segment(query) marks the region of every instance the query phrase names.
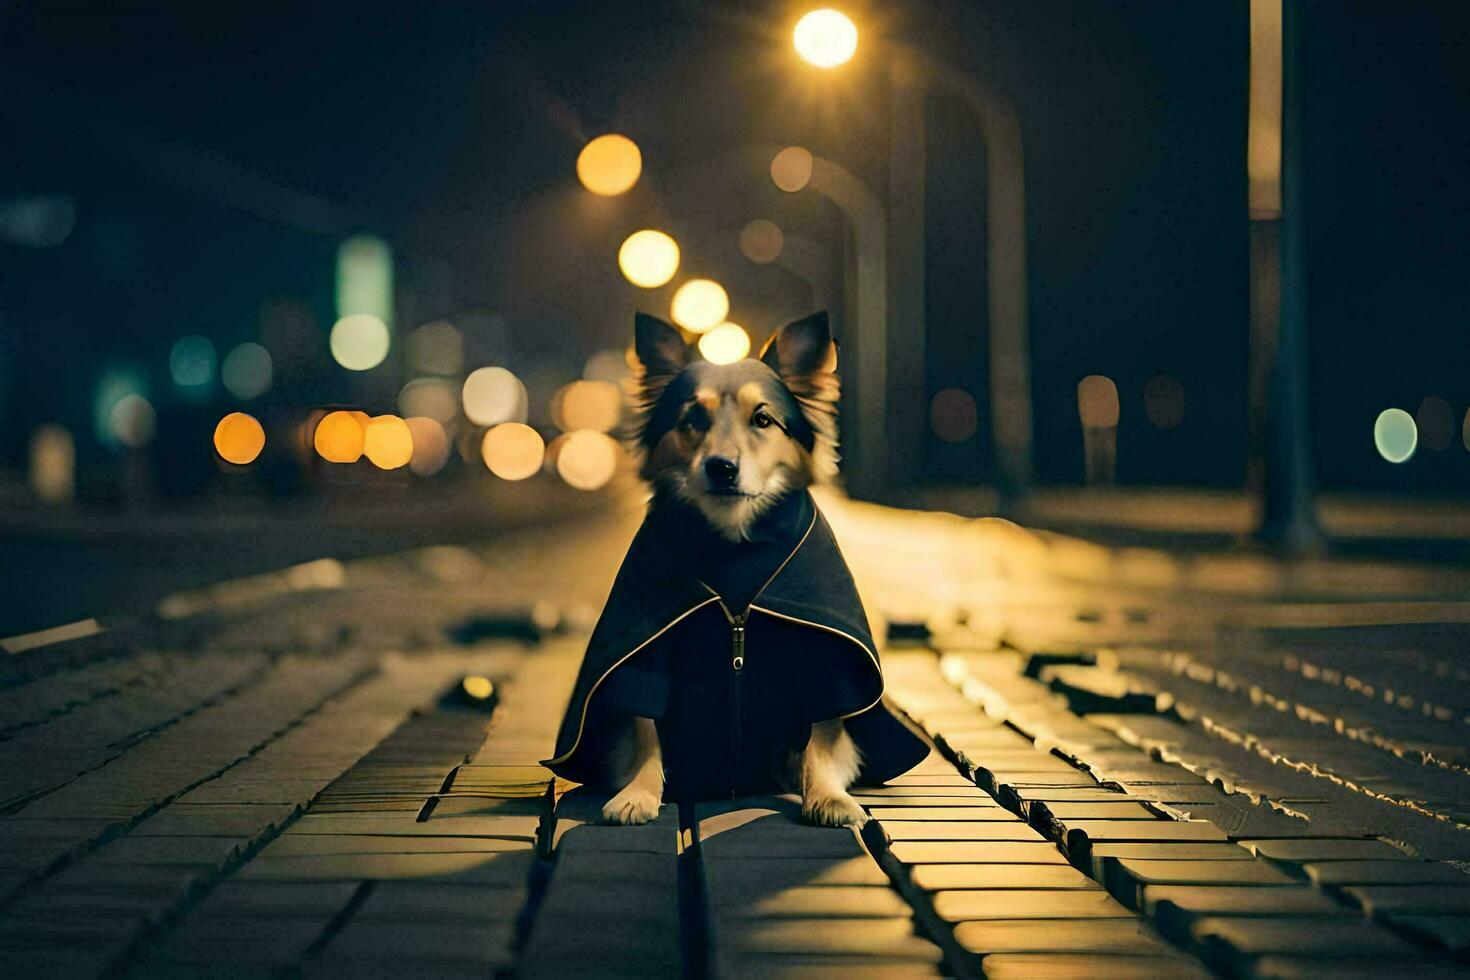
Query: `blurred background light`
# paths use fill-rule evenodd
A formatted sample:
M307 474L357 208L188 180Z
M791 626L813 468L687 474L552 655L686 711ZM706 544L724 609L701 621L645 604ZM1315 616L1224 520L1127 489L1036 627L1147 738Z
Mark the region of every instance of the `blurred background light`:
M1146 380L1144 388L1144 401L1145 413L1150 422L1159 429L1168 430L1176 428L1183 423L1185 408L1185 393L1182 385L1177 379L1165 374L1157 374Z
M408 465L412 459L414 445L411 430L402 418L391 415L382 415L370 419L364 429L363 453L375 467L385 470L392 470Z
M272 355L263 345L253 342L245 342L236 346L227 354L221 367L221 381L231 396L241 400L250 400L260 396L270 389L274 376Z
M431 418L444 425L449 424L459 413L460 399L456 384L444 378L418 378L411 381L400 391L397 402L400 413L405 417L420 416Z
M768 264L775 261L780 255L784 246L784 236L778 225L766 219L756 219L747 224L741 231L739 237L739 246L743 254L752 262L759 264Z
M962 388L944 388L935 394L930 405L930 426L935 436L944 442L959 443L968 440L976 433L978 425L978 409L973 396Z
M805 187L811 178L813 166L813 156L806 148L793 146L780 150L773 159L770 168L772 180L780 190L790 193L799 192Z
M69 503L75 494L75 447L73 438L69 430L59 424L44 424L34 429L29 446L29 481L31 489L37 500L49 506Z
M1470 451L1470 408L1467 408L1466 414L1462 423L1462 443L1467 451Z
M412 457L409 463L410 469L418 476L431 476L443 469L449 459L450 447L445 429L439 421L430 417L416 416L404 419L412 438Z
M611 382L580 380L571 383L558 391L552 406L553 423L562 431L587 430L604 433L613 429L620 419L622 398L619 388Z
M567 484L579 490L590 491L604 487L616 473L621 450L616 441L602 432L582 430L569 433L559 449L556 460L557 472Z
M491 426L506 422L523 422L527 418L529 401L525 385L510 371L502 367L483 367L471 373L465 381L461 392L465 417L478 426Z
M1453 410L1445 399L1430 394L1423 399L1415 417L1416 426L1420 443L1429 450L1439 452L1446 450L1454 439L1456 426L1456 419Z
M132 449L140 449L151 443L156 431L156 415L152 404L141 394L129 394L120 399L113 407L109 420L112 433L118 443Z
M464 356L464 346L462 334L454 325L446 321L435 321L422 325L410 333L405 344L409 368L415 373L457 376L463 370Z
M131 395L135 395L146 398L147 388L142 371L135 366L114 364L104 369L95 388L93 402L93 420L94 432L99 442L110 448L117 448L119 441L114 424L114 411L121 400Z
M631 234L622 244L618 253L619 268L628 281L639 287L652 288L662 286L671 280L677 271L680 258L679 247L672 237L663 232L651 229L644 229Z
M858 43L858 30L850 18L837 10L826 8L808 12L797 23L793 32L793 41L795 49L804 60L818 68L832 68L844 64L854 56Z
M600 196L615 196L624 193L633 187L641 174L642 160L638 147L630 138L616 134L607 134L590 140L579 153L576 163L577 176L585 188Z
M671 305L671 316L675 323L695 333L703 333L724 322L729 312L729 298L724 288L718 283L709 279L692 279L680 286L674 295Z
M217 425L213 437L213 445L219 456L227 462L238 465L245 465L254 461L263 450L266 439L264 429L258 420L246 413L234 412L224 416Z
M1120 405L1116 386L1112 379L1098 375L1090 375L1083 378L1077 385L1078 408L1082 425L1086 428L1109 428L1117 426L1120 418Z
M67 195L55 194L20 196L0 202L0 241L31 248L53 248L65 243L75 228L77 212L74 200Z
M541 468L545 451L545 445L540 435L531 427L519 422L507 422L495 426L486 432L481 443L481 454L486 465L496 476L509 481L523 480L532 476Z
M386 326L394 322L394 276L392 252L387 243L376 235L354 235L339 244L336 259L336 311L339 319L356 314L371 314Z
M313 445L317 452L324 460L334 463L355 463L363 453L365 432L363 424L354 413L346 411L332 411L320 420L313 434Z
M750 339L744 328L732 322L725 322L715 327L700 337L698 347L701 354L707 361L716 364L730 364L745 358L749 353L751 346Z
M369 313L357 313L344 316L336 322L331 331L329 343L333 358L340 365L348 370L363 371L376 367L386 358L390 345L390 334L386 324L380 317Z
M582 374L583 379L594 381L604 381L618 385L630 372L626 359L626 352L621 349L607 349L593 354L585 363Z
M187 388L199 388L209 385L214 379L216 364L216 353L214 345L208 338L197 335L187 335L175 341L169 353L169 367L171 378L176 385Z
M1414 419L1408 412L1398 408L1389 408L1380 413L1375 422L1373 433L1375 447L1384 460L1396 464L1405 462L1413 456L1418 444L1418 432Z

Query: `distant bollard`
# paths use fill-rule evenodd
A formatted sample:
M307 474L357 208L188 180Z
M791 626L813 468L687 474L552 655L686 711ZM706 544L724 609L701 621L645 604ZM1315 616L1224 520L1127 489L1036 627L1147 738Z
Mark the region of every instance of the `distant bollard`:
M491 679L482 675L472 674L465 676L440 699L441 707L474 710L488 713L493 711L498 700L498 688Z
M1111 379L1100 375L1089 375L1081 380L1077 385L1079 415L1082 427L1084 448L1084 480L1087 485L1110 485L1114 482L1117 452L1117 434L1120 415L1120 407L1116 385Z

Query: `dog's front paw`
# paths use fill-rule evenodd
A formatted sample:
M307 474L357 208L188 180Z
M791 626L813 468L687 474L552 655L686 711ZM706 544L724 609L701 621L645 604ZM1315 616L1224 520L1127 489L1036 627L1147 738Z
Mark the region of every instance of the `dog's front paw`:
M868 815L845 791L829 795L811 795L803 801L803 815L810 822L819 826L860 828L868 821Z
M661 803L658 796L640 785L630 784L611 799L603 806L602 813L604 821L610 824L625 825L640 825L654 820L658 815Z

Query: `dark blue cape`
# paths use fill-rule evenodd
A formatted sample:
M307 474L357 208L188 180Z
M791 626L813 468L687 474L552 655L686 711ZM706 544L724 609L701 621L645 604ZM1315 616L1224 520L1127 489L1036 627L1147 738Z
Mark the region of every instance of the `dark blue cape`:
M885 706L879 657L855 585L830 528L805 490L791 494L760 520L754 540L736 545L721 541L687 507L657 498L628 552L589 644L556 744L556 757L543 763L565 779L594 784L618 777L604 763L629 715L656 719L667 773L666 799L715 798L783 790L776 779L785 758L805 745L813 722L841 717L863 755L860 783L875 784L902 773L924 759L929 747ZM735 671L732 621L742 616L745 627L742 668Z

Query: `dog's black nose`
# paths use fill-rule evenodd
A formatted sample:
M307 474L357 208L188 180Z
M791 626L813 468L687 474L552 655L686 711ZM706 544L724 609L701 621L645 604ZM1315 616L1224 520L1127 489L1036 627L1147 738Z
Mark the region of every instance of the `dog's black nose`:
M706 475L712 487L723 489L734 488L739 474L739 468L737 463L727 458L719 456L708 456L705 461L704 466Z

